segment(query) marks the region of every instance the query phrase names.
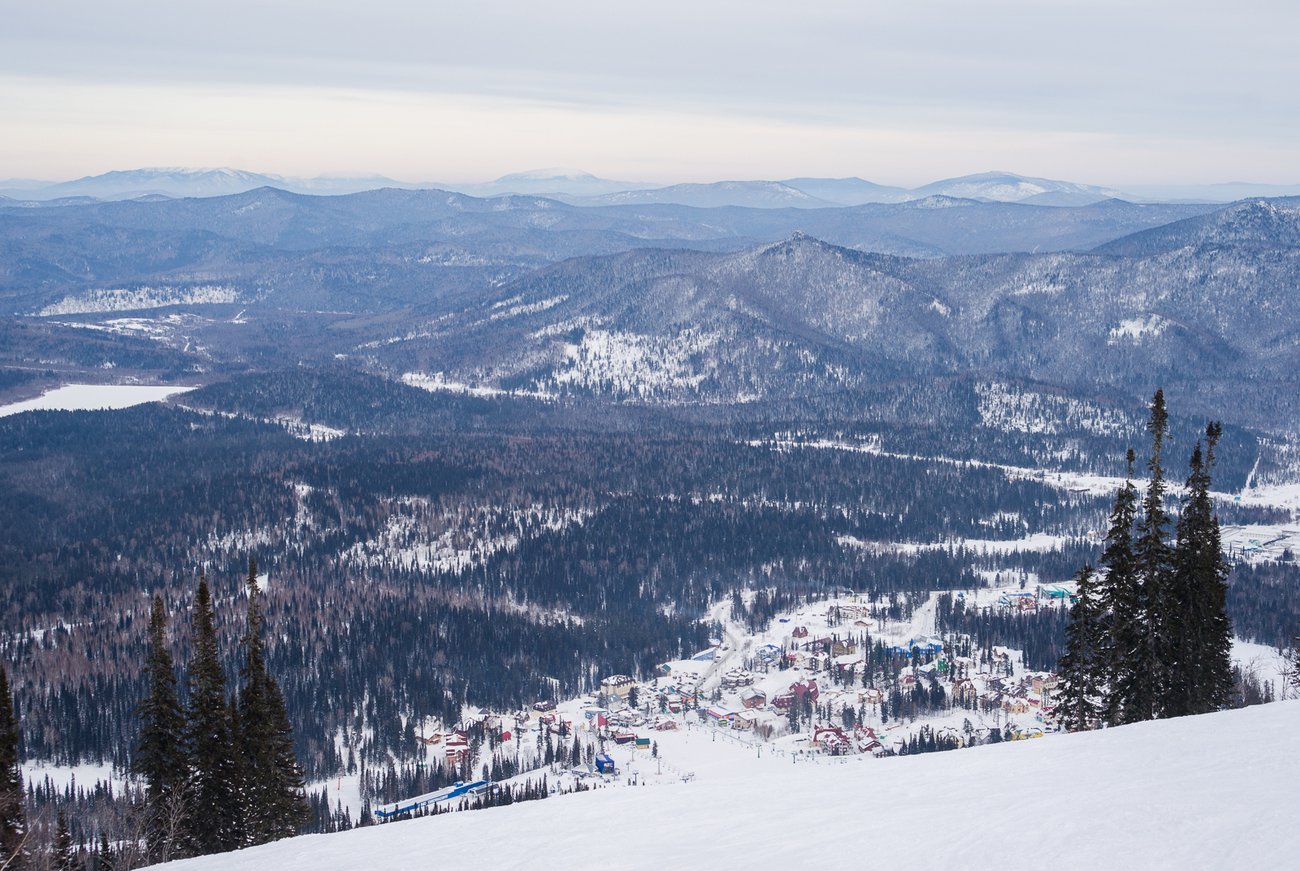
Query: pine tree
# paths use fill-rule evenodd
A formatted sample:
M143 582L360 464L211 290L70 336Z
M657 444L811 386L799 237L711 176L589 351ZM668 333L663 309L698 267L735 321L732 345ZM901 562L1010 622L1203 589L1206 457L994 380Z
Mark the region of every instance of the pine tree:
M250 559L246 588L248 603L246 632L242 640L244 659L238 715L240 722L239 745L243 756L249 843L258 844L293 835L310 815L302 772L294 752L292 732L281 690L267 668L262 638L264 620L255 561Z
M1134 552L1133 529L1136 516L1137 491L1132 481L1135 452L1130 448L1127 452L1127 472L1125 482L1116 495L1111 513L1105 548L1100 561L1107 571L1096 582L1096 605L1098 613L1098 665L1105 694L1100 717L1110 725L1122 721L1121 712L1131 707L1128 697L1140 679L1133 669L1132 651L1141 644L1145 634L1144 627L1136 617L1139 594Z
M19 757L20 735L6 670L0 665L0 867L7 870L24 868L31 853L26 847L27 830L24 815L24 789Z
M1097 728L1102 710L1102 696L1105 680L1105 662L1103 658L1101 608L1096 588L1098 577L1091 565L1086 565L1076 574L1077 598L1070 610L1070 622L1067 628L1066 650L1060 661L1062 684L1058 694L1063 728L1072 732Z
M295 835L309 816L309 808L306 801L304 775L296 757L292 730L282 692L275 680L269 680L267 698L269 715L268 719L272 726L269 756L275 787L271 797L269 833L276 839Z
M1167 538L1169 519L1163 504L1166 487L1162 465L1163 444L1167 434L1168 418L1162 390L1157 390L1153 398L1148 428L1152 436L1152 455L1148 463L1150 478L1144 498L1134 547L1137 582L1133 616L1139 629L1134 646L1126 653L1132 661L1125 670L1131 681L1122 691L1124 703L1119 716L1120 722L1133 722L1152 719L1160 714L1159 705L1167 680L1168 665L1160 657L1168 645L1167 592L1172 565L1172 554Z
M177 680L166 636L166 613L161 595L154 595L149 628L148 694L139 707L140 731L132 769L145 780L145 839L150 861L163 862L176 858L184 825L186 764L182 743L184 715L177 697Z
M1232 697L1231 626L1226 613L1226 580L1229 570L1222 554L1219 524L1210 493L1214 449L1222 433L1219 423L1207 425L1205 453L1198 442L1192 454L1185 504L1177 525L1177 539L1174 552L1174 571L1167 598L1167 613L1171 624L1166 658L1169 664L1168 684L1164 707L1166 717L1202 713L1224 708Z
M51 864L53 871L79 871L80 866L64 811L60 809L57 815L54 842L52 847Z
M226 679L219 656L212 602L206 580L201 576L193 612L193 652L189 667L190 701L187 713L186 736L193 800L188 829L193 851L200 855L238 848L236 825L238 814L234 759L226 693Z

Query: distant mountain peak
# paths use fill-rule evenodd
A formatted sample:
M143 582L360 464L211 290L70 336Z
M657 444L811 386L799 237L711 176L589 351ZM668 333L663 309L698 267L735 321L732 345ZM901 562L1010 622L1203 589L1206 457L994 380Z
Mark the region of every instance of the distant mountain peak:
M1059 180L1025 176L1013 172L995 170L937 181L912 190L913 195L921 197L937 194L960 198L1006 202L1018 202L1048 195L1066 195L1075 199L1071 204L1081 204L1085 200L1097 201L1118 196L1122 198L1122 193L1113 189Z
M596 180L598 177L588 172L578 169L558 167L543 168L507 174L497 179L495 183L507 183L517 181L541 181L552 180L575 181L585 181Z
M757 208L819 208L837 205L780 182L767 180L724 180L710 183L685 183L663 187L627 190L592 199L590 204L603 205L677 204L701 208L738 207Z
M121 178L132 177L142 179L173 178L187 179L208 178L245 179L270 179L281 180L280 176L264 173L259 173L228 167L178 167L144 167L127 170L115 170L76 180L82 182L98 179Z
M760 256L765 255L786 256L793 255L802 258L816 257L829 254L839 254L847 250L802 231L796 230L787 238L777 242L759 246L752 251Z

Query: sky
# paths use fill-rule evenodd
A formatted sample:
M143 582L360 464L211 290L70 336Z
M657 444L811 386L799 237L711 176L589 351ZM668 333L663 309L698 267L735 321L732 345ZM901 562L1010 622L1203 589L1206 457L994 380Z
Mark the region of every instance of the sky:
M13 0L0 5L0 178L62 179L142 166L224 166L289 175L377 173L408 181L474 182L537 167L574 167L613 179L658 182L852 175L883 183L915 185L945 177L995 169L1106 185L1300 181L1300 5L1291 0L1142 0L861 0L857 2L696 0L637 3L523 0L338 2L334 0Z

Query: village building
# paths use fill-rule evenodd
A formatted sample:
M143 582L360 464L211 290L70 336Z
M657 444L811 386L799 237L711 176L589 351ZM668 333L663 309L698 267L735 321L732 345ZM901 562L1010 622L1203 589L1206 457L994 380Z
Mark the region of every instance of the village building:
M830 755L845 755L855 750L855 743L841 727L833 725L819 726L814 729L810 742L810 746Z
M602 680L600 686L600 692L608 697L616 695L625 699L629 694L636 683L632 677L625 675L613 675Z
M447 734L444 739L444 744L447 762L451 764L458 764L470 756L470 744L468 735L463 732L453 732Z
M730 725L735 715L734 713L718 706L711 706L703 711L705 720L715 725Z

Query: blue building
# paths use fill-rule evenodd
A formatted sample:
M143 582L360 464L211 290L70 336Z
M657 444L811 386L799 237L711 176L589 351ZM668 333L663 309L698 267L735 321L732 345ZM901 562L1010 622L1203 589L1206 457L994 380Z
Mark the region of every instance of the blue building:
M437 791L377 808L373 811L374 815L382 819L387 819L409 813L463 797L474 797L485 793L491 786L491 781L480 780L467 783L459 782Z

